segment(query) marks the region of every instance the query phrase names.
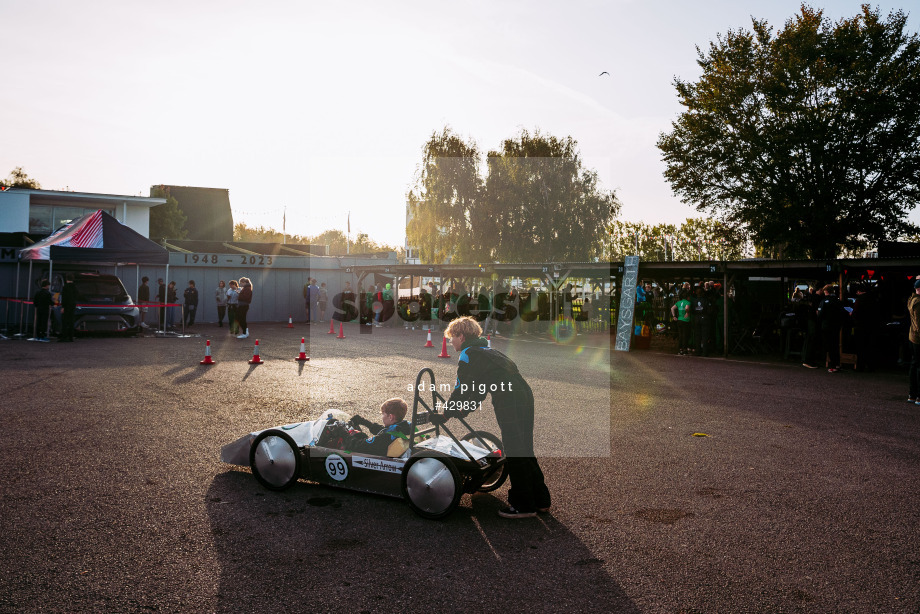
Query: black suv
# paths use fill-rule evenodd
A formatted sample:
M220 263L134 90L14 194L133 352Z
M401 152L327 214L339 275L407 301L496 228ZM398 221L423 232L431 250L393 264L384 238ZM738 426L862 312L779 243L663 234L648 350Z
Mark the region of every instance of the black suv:
M74 325L75 330L81 332L122 332L134 334L141 331L139 324L139 310L117 276L97 273L72 273L74 280L78 305L75 310ZM52 289L58 301L65 273L56 274Z

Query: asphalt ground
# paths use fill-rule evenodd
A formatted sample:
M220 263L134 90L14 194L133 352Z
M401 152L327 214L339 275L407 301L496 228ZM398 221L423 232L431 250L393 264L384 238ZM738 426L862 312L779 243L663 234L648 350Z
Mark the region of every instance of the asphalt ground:
M695 358L648 352L610 353L608 336L493 338L493 345L512 356L535 391L537 403L536 445L553 499L552 513L534 519L508 520L497 517L507 485L494 493L463 497L459 508L443 522L419 519L403 501L301 482L281 494L264 490L247 469L219 462L220 447L250 431L315 417L329 407L376 417L378 404L390 396L406 396L419 368L432 367L439 383L454 381L456 358L439 359L422 332L346 326L346 340L327 334L327 326L254 324L250 339L238 340L210 323L195 327L200 336L181 338L82 338L71 344L0 341L0 612L400 612L919 612L920 599L920 407L906 404L906 376L900 373L832 374L784 363ZM471 420L477 427L496 430L489 404ZM300 336L308 336L309 363L296 363ZM211 340L215 366L200 366L206 338ZM254 339L259 337L262 365L250 366Z

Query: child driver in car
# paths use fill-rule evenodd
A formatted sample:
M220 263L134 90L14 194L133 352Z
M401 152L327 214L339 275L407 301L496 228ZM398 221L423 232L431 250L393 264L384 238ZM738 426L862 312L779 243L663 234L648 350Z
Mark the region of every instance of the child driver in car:
M382 424L373 423L359 415L354 416L348 421L357 427L364 426L374 435L367 437L359 431L350 435L345 439L343 449L352 452L358 452L382 456L386 456L390 446L395 440L402 439L407 440L411 433L412 426L405 418L408 408L407 404L402 398L392 398L383 402L380 409Z

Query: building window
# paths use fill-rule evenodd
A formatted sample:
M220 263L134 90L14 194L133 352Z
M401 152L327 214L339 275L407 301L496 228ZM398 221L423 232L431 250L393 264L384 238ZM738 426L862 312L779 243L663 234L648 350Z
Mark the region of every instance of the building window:
M54 206L54 230L81 217L86 213L83 207L72 207Z
M53 211L51 206L43 205L31 205L29 211L29 234L35 234L46 235L52 233L52 221Z
M40 205L30 205L29 214L29 234L49 235L64 225L73 221L87 214L92 213L100 209L99 207L83 207ZM114 216L114 208L101 208L107 213Z

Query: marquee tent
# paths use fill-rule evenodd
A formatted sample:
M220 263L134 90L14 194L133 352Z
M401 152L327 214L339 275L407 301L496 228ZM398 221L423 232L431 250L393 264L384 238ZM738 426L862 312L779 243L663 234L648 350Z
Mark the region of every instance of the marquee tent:
M87 263L106 263L115 265L144 263L149 264L168 264L169 257L166 249L121 223L109 214L101 210L97 210L65 225L44 239L26 248L20 249L19 261L61 261Z

